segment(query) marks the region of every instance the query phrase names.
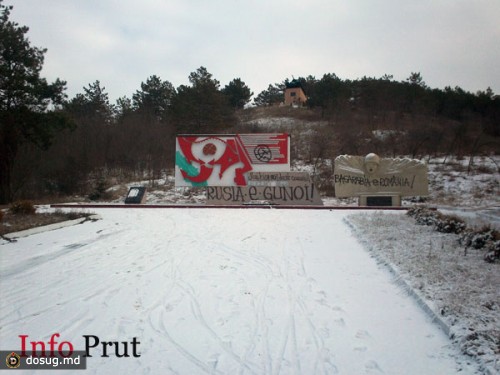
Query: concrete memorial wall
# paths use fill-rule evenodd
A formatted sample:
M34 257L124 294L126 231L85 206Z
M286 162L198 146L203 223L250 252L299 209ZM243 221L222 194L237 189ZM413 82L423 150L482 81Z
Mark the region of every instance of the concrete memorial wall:
M208 186L248 186L247 175L252 172L283 172L290 171L290 148L289 135L285 133L274 133L264 134L255 133L251 134L199 135L181 135L176 137L175 177L175 187Z
M309 174L305 172L250 172L247 177L248 182L248 186L211 186L207 187L207 204L212 205L268 204L287 205L323 205L321 198L317 189L311 181Z
M208 205L274 204L279 205L323 205L319 193L306 172L290 172L290 136L286 133L269 133L263 134L253 133L247 134L203 135L180 135L176 137L175 187L206 187Z
M360 197L362 201L361 205L365 205L369 202L381 202L386 205L400 205L392 199L392 204L379 197L424 196L428 195L428 172L427 165L420 160L405 158L382 158L372 153L365 156L356 156L346 155L338 156L335 160L335 171L334 175L335 193L336 197Z

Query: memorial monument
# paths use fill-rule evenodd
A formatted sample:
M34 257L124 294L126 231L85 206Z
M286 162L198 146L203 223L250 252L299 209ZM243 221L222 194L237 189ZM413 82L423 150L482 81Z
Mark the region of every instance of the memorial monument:
M180 135L176 137L175 187L206 187L208 205L245 205L254 204L287 205L299 206L306 205L322 205L322 201L319 193L307 172L290 172L290 136L286 133L271 133L267 134L254 133L250 134L200 135Z
M340 155L335 160L335 171L334 175L335 193L336 197L359 197L359 206L401 206L401 196L428 196L428 172L426 163L416 159L402 158L381 158L373 153L363 156Z

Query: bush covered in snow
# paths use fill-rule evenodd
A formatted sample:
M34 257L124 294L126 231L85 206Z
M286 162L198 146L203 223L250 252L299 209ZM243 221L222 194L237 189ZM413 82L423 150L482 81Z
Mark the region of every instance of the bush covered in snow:
M460 234L466 229L466 225L464 221L460 218L456 216L449 215L445 215L435 210L431 210L427 208L423 207L416 207L408 210L408 215L414 217L418 225L425 225L434 226L437 231L443 233L449 233Z
M437 211L424 207L415 207L408 210L408 215L415 218L416 224L423 225L433 226L437 231L443 233L452 233L460 235L458 242L467 249L469 248L486 250L485 260L489 262L500 261L500 233L489 227L484 227L480 229L476 229L468 228L464 221L457 216L449 215L445 215Z
M500 260L500 234L499 232L488 227L485 227L478 230L467 230L461 235L459 239L459 243L467 248L480 249L485 249L486 253L484 257L486 261L490 262L494 262Z
M440 214L436 223L436 227L437 231L444 233L451 233L460 234L466 229L466 225L464 221L458 217L454 216L449 216Z

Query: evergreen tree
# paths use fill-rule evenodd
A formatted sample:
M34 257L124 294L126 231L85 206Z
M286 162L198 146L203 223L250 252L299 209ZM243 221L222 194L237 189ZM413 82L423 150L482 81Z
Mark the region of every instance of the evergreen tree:
M254 104L257 106L270 106L275 105L280 103L284 101L283 92L284 88L281 88L277 85L269 85L267 89L262 91L254 100Z
M424 82L420 72L411 72L410 76L408 77L406 81L413 85L416 85L425 88L426 86L425 82Z
M29 29L25 26L21 26L9 19L12 6L3 6L3 0L0 0L0 203L7 203L14 198L11 184L12 170L22 144L31 143L45 150L49 147L56 131L70 126L70 122L57 110L65 97L64 92L66 83L58 79L53 83L49 83L39 75L43 66L45 49L32 47L26 35Z
M87 126L92 124L97 126L110 124L113 122L115 109L113 105L109 103L109 96L105 91L105 87L101 87L100 81L96 80L95 82L88 85L88 87L84 87L84 94L78 94L72 99L64 104L64 108L81 125Z
M115 107L115 113L117 120L121 119L126 116L131 114L133 111L133 106L132 101L129 97L124 96L117 99Z
M218 131L234 125L234 119L227 98L219 89L219 81L213 78L205 67L200 67L197 71L190 74L189 79L191 86L181 85L172 99L172 116L179 132L196 133L207 133Z
M237 109L242 109L249 102L251 97L253 94L250 89L240 78L236 78L226 85L222 91L227 97L229 101L230 107Z
M309 89L310 93L308 104L310 106L316 106L322 108L323 115L328 110L330 110L336 107L341 99L347 101L347 100L351 93L345 88L346 84L341 81L334 73L323 74L323 77L312 85L313 89Z
M172 97L175 93L175 89L171 83L167 81L162 81L158 76L154 75L147 79L145 83L141 83L141 90L136 92L133 96L133 105L135 109L142 113L152 115L161 121L166 119L167 112L171 104Z
M67 149L65 157L72 160L80 173L80 178L84 179L90 172L106 166L107 163L110 159L110 147L112 140L113 125L116 123L114 118L115 110L114 106L110 104L108 94L102 86L99 80L96 81L83 88L84 93L79 93L72 99L64 104L64 110L69 117L73 120L76 125L76 129L68 142L74 142L74 147Z

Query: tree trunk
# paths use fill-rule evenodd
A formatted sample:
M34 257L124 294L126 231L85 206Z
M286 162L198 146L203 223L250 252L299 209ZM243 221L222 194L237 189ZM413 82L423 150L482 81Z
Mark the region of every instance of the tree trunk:
M13 197L11 181L13 167L15 158L17 154L19 141L18 137L18 133L14 127L10 117L4 117L3 115L0 121L4 122L0 126L0 204L10 203L12 201Z
M8 154L7 150L4 148L0 152L0 204L6 204L12 201L11 177L11 173L12 161Z

